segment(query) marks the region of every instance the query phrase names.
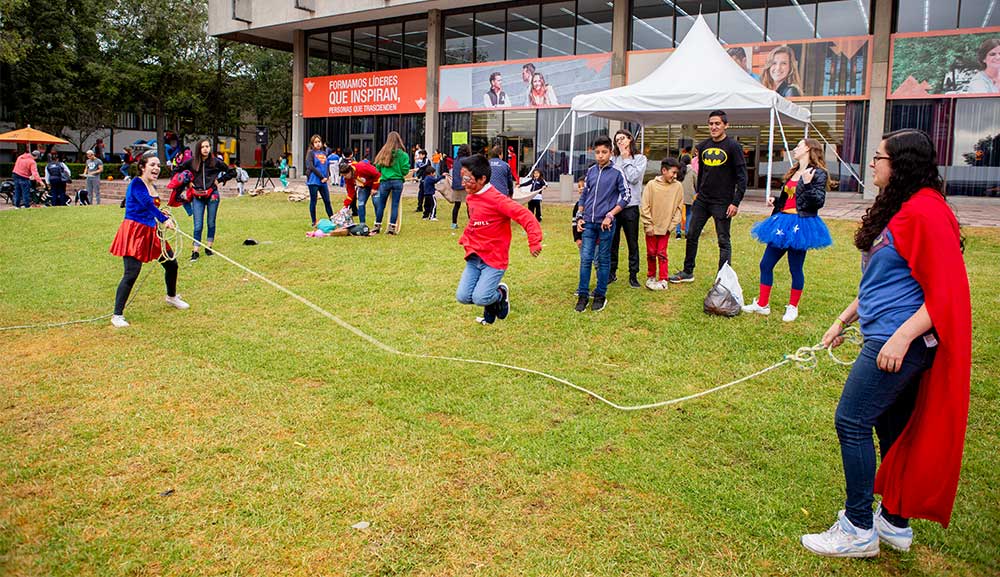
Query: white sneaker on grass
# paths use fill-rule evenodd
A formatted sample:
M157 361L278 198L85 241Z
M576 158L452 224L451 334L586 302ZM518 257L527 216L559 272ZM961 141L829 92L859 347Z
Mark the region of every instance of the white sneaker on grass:
M809 534L801 536L801 543L808 550L819 555L831 557L842 557L857 558L878 556L879 550L879 536L874 528L866 530L855 527L846 516L844 510L839 510L838 519L826 532L815 534Z
M770 314L770 309L769 305L763 307L759 305L757 300L755 297L750 305L744 305L742 308L743 312L760 314L766 316Z
M886 544L894 549L905 552L909 551L913 538L913 530L909 527L903 528L897 527L891 523L882 516L882 507L880 503L875 513L874 526L877 532L880 542Z
M786 309L781 321L787 322L791 322L797 319L798 315L798 310L797 306L792 305L788 304L790 305L786 305Z
M190 308L190 305L181 299L178 294L172 297L168 295L165 300L170 305L180 310L185 310Z
M653 278L651 275L651 277L647 277L647 279L645 283L646 288L650 290L657 290L656 286L658 283L654 276Z
M130 326L130 325L126 320L123 315L112 315L111 319L111 323L114 327L119 328L124 328Z

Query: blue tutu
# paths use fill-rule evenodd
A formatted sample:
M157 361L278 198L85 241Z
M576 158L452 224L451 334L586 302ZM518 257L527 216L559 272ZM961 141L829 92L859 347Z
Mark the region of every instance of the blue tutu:
M782 212L771 216L753 226L751 230L751 235L762 243L773 245L778 248L804 250L821 249L832 245L832 239L826 224L818 217L802 217L797 214L786 213Z

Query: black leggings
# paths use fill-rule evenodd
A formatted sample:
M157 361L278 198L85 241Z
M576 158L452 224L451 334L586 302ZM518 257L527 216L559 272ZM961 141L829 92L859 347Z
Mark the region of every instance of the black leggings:
M123 257L124 265L124 273L116 292L114 312L115 315L122 315L130 294L142 268L142 263L136 258L129 256ZM172 251L166 251L170 259L161 256L158 260L164 269L167 296L172 297L176 295L176 286L178 274L178 266L176 260L171 260L173 256Z
M452 218L452 224L457 224L458 217L459 211L462 205L462 201L458 201L453 203Z

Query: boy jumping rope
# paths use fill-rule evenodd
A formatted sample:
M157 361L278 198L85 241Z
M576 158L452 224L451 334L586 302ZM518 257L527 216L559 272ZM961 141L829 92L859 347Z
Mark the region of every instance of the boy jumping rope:
M466 266L456 292L456 299L463 304L473 304L484 307L483 315L479 321L484 325L492 324L497 318L506 319L510 310L510 291L505 283L500 282L508 267L511 238L511 220L517 221L526 232L531 255L537 257L542 249L542 229L531 212L489 184L491 169L489 162L484 156L477 154L461 159L461 177L469 213L469 221L459 242L465 249Z

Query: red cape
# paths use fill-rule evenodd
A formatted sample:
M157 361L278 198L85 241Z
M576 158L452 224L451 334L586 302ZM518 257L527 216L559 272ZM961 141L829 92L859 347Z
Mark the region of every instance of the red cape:
M969 282L960 246L960 234L957 220L940 193L926 187L907 200L888 224L897 251L909 264L913 276L923 290L926 307L938 336L939 345L933 365L922 377L914 411L906 427L881 464L875 479L875 492L883 495L883 502L889 511L907 518L926 518L948 527L958 485L969 408L971 361L971 311Z

